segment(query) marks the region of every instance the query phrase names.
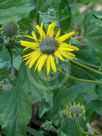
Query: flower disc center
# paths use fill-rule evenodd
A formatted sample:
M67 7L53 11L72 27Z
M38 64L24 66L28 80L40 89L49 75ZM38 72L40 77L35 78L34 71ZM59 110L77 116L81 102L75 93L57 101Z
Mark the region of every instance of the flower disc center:
M79 116L81 112L82 114L83 110L81 107L77 106L73 106L69 108L72 114L76 114L74 115Z
M57 49L58 43L54 38L45 38L41 41L40 45L40 49L42 53L45 53L50 54L55 53L53 52Z
M17 26L14 22L10 22L6 24L3 28L3 33L5 36L10 37L14 36L17 32Z

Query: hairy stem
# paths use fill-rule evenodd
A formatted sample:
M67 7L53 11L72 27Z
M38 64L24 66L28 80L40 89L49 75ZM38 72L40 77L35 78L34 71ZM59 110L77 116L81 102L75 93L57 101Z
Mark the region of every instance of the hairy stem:
M96 70L81 63L75 60L71 60L72 63L74 63L79 66L92 72L97 74L102 75L102 72Z
M91 83L96 83L98 85L102 85L102 82L100 81L92 80L82 79L69 75L62 71L58 69L57 70L58 72L68 77L69 79L78 81L82 82Z

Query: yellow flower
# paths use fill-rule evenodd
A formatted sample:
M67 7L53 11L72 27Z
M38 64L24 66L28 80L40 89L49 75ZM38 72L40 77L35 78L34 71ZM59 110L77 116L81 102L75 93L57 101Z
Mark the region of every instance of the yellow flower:
M73 51L75 51L80 50L76 47L66 43L65 40L66 40L76 34L76 32L72 32L65 34L61 36L60 35L61 31L59 29L55 34L54 30L56 25L55 23L52 23L48 26L47 33L44 31L44 27L43 23L40 25L36 25L36 28L39 33L39 36L37 37L34 31L33 31L31 36L27 35L25 36L34 41L30 42L32 41L21 41L21 45L25 47L25 51L26 49L30 49L32 51L28 54L23 56L23 60L25 60L27 65L30 67L28 68L32 68L33 65L35 65L35 70L38 69L39 73L45 64L46 65L47 73L48 75L51 70L54 72L56 72L57 71L56 66L55 58L59 58L62 61L66 60L64 59L68 59L70 60L74 59L75 55L74 56Z

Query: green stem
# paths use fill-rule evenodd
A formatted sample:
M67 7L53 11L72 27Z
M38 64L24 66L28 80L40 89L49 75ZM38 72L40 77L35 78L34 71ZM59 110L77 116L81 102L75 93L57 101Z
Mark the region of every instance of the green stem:
M93 68L94 69L99 69L100 68L99 64L98 66L93 64L87 63L89 62L83 62L82 60L78 60L77 58L77 61L83 64L88 66L89 67Z
M61 126L59 130L58 131L58 136L60 136L60 135L65 123L65 119L64 116L61 122Z
M82 82L91 83L96 83L98 85L102 85L102 82L101 81L97 81L93 80L82 79L69 75L66 73L58 69L57 70L58 72L68 77L69 79L78 81Z
M88 70L97 74L102 75L102 72L96 70L81 63L75 60L72 60L70 61L81 67Z
M84 131L82 127L81 128L80 123L78 119L74 119L75 122L78 129L79 129L80 133L85 135L86 136L90 135L88 132ZM91 136L95 136L97 135L91 134Z
M7 49L10 56L11 68L13 67L13 57L11 49L6 45L5 44L6 49Z
M79 122L77 119L74 119L74 120L79 131L79 133L83 134L83 132Z

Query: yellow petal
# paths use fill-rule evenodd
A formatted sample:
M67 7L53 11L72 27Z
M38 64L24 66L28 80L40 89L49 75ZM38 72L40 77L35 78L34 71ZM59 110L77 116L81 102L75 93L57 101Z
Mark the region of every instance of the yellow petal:
M62 36L57 39L59 42L62 42L66 40L76 34L76 32L71 32L69 33L68 33Z
M62 56L70 60L74 59L75 55L69 52L62 51L60 52Z
M40 57L41 53L40 51L36 51L33 55L33 56L29 64L29 68L33 68L32 67L39 57Z
M23 56L22 58L25 58L33 54L33 53L36 51L32 52Z
M22 60L27 60L28 59L28 61L26 63L27 66L29 63L29 68L31 68L34 64L35 62L32 61L36 61L40 55L42 53L39 51L34 51L33 54L32 54L29 56L28 56Z
M48 55L46 54L42 54L38 60L36 65L35 70L37 67L39 72L40 72L46 60Z
M61 31L60 29L59 29L56 34L55 39L58 38L59 38Z
M33 37L36 42L38 42L35 32L33 30L32 35Z
M59 47L58 50L61 51L74 51L74 49L66 47Z
M33 37L28 35L23 35L29 38L34 40L34 38Z
M55 23L51 23L48 27L47 34L48 37L53 37L54 33L54 29L56 24Z
M44 24L45 23L41 23L41 26L40 26L43 31Z
M46 62L47 70L47 74L49 74L50 70L50 65L51 67L50 63L51 65L51 60L49 55Z
M24 64L27 65L29 64L31 60L29 58L28 61Z
M50 55L51 65L53 71L56 72L56 66L54 61L54 57L53 59L52 55Z
M23 49L23 51L27 51L25 50L30 49L26 47L26 48Z
M71 44L63 43L62 43L58 46L60 47L69 48L75 50L73 51L78 51L80 49L78 47L70 45Z
M33 54L32 54L28 56L24 58L23 59L23 60L27 60L32 58Z
M38 42L35 32L33 30L32 35L32 36L27 35L23 35L25 36L36 41L37 42Z
M76 51L80 50L79 49L79 48L75 46L71 46L71 48L72 48Z
M21 45L27 48L29 48L34 49L38 47L38 44L33 42L24 41L20 41Z
M32 56L30 56L30 57L26 59L25 57L26 63L24 64L29 65L30 61L31 63Z
M57 51L56 52L55 50L54 55L60 59L60 60L64 61L64 59L61 54Z
M41 28L39 25L36 25L36 29L37 29L40 35L41 39L46 37L46 35L43 29L43 24L41 24Z

